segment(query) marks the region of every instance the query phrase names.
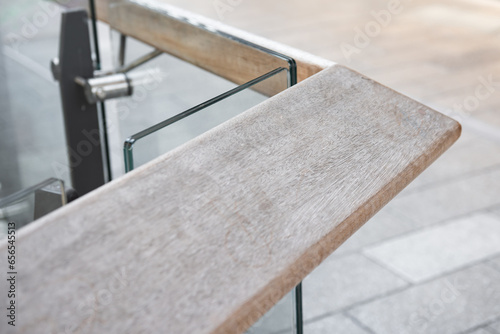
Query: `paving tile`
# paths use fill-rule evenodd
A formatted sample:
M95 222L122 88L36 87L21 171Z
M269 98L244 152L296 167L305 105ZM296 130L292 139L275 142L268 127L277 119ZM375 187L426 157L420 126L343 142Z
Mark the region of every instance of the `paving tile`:
M434 163L418 177L408 186L408 192L439 182L459 177L462 175L479 171L486 168L500 165L500 144L481 137L477 137L463 142L460 139Z
M500 219L492 215L493 214L477 214L462 218L452 222L426 229L388 241L380 245L368 248L363 253L367 256L386 266L398 274L415 283L422 281L493 255L500 252Z
M487 326L487 329L490 330L491 333L496 334L500 334L500 321L496 321Z
M500 167L472 177L465 177L454 181L441 184L436 186L432 186L417 192L403 192L394 199L388 206L396 212L411 219L421 226L425 226L463 215L473 211L485 209L500 203L499 188L500 190Z
M494 258L488 261L488 264L494 268L500 271L500 256L495 258Z
M496 206L490 209L489 211L496 215L496 216L500 217L500 205L498 206Z
M363 329L356 324L353 320L346 316L342 314L338 314L305 324L304 329L305 334L330 334L334 333L357 334L368 334L368 332Z
M331 257L326 260L307 277L303 282L303 294L304 318L309 319L329 313L351 305L358 302L389 292L407 285L407 283L390 272L362 256L357 254L341 257Z
M349 313L363 324L374 330L374 332L383 334L387 333L410 334L417 333L434 334L445 334L461 332L475 327L492 320L500 315L500 273L483 264L479 264L462 271L454 273L430 282L412 287L403 291L352 309Z
M366 223L353 235L333 253L336 255L342 255L359 250L364 247L402 234L419 227L411 219L393 211L390 207L386 206Z
M500 115L498 112L498 107L496 104L494 109L489 110L475 114L475 118L479 119L486 123L500 128Z
M471 332L468 332L468 334L496 334L496 333L491 331L487 328L480 328Z

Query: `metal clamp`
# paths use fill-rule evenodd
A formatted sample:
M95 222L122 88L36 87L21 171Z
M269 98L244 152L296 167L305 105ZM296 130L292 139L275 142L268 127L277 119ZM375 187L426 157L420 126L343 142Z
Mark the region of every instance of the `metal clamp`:
M125 73L118 73L89 79L85 79L81 77L76 77L74 82L83 87L87 101L92 104L114 98L128 96L132 95L133 89L131 82Z
M88 103L93 104L115 98L129 96L133 95L134 86L146 83L149 77L148 72L138 72L127 74L132 70L163 53L156 48L155 50L139 58L127 65L121 67L116 70L108 72L95 72L93 78L88 79L77 76L74 81L83 88ZM51 69L54 79L58 81L60 78L60 67L58 58L51 59ZM122 61L124 51L120 51Z

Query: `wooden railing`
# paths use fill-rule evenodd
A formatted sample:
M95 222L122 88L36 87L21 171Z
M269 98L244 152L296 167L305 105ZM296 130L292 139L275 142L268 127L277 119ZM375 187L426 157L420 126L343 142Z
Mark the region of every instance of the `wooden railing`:
M173 151L90 193L19 231L17 242L19 275L17 285L24 301L17 312L22 324L15 333L242 333L277 302L450 146L460 136L460 124L352 70L184 12L183 16L295 58L300 83ZM246 80L266 69L267 63L255 68L224 58L225 53L255 57L244 45L234 44L218 53L217 38L199 34L183 57L170 48L177 41L162 34L167 29L175 29L175 38L192 33L184 23L171 23L170 18L173 8L149 1L132 2L116 12L108 11L109 1L100 0L98 9L99 17L120 31L193 62L237 82ZM7 268L7 256L1 256L0 267ZM3 321L0 326L2 334L11 331ZM6 254L7 242L1 241L0 252ZM212 51L206 54L200 47L207 47Z

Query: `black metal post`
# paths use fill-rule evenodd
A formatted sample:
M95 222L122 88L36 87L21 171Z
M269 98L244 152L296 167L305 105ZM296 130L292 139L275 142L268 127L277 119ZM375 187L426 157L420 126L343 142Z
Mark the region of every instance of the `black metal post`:
M85 10L73 10L62 14L59 54L60 77L59 81L68 150L68 158L73 188L81 195L85 194L104 184L105 180L103 165L103 157L101 145L101 136L97 106L88 103L84 95L83 89L74 82L77 76L87 79L94 77L94 67L91 57L90 40L87 14Z

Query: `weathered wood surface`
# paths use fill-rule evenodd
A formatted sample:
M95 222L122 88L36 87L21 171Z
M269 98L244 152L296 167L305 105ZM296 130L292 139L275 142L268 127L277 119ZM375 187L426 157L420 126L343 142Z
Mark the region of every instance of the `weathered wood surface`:
M196 65L234 82L240 84L247 82L278 67L288 68L287 62L265 53L247 45L233 41L213 31L222 32L294 58L297 64L297 76L298 82L308 77L335 63L292 48L248 33L228 26L218 22L169 5L161 1L151 0L144 1L140 0L96 0L98 19L108 23L112 28ZM281 87L278 83L275 89L271 89L268 95L281 91ZM206 27L200 30L199 26Z
M349 69L336 65L293 87L167 154L20 230L17 239L18 297L18 322L15 333L241 333L253 323L318 265L327 256L449 147L460 136L460 124ZM2 333L15 332L2 320L0 327ZM0 253L6 255L6 240L0 243ZM0 266L7 269L6 256L0 256ZM6 280L1 280L2 291L6 291Z

